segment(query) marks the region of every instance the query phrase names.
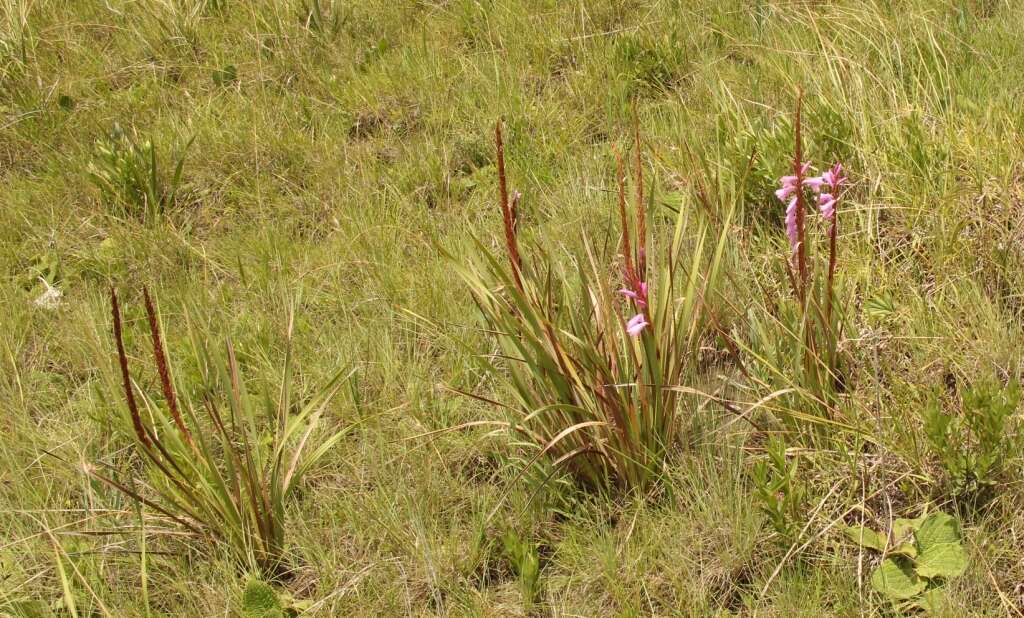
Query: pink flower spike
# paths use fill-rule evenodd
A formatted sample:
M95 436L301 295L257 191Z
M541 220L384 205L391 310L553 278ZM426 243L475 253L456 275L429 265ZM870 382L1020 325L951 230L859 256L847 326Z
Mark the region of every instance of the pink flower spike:
M845 177L843 173L843 167L841 163L838 162L833 165L833 167L822 174L822 180L831 187L832 191L835 192L845 183Z
M798 189L798 177L794 175L781 176L779 180L781 187L775 191L775 195L779 200L784 202L792 196ZM801 171L801 177L807 172L810 166L810 162L802 164Z
M626 329L627 333L632 337L637 337L649 324L646 320L645 316L641 313L634 316L627 322Z
M797 234L798 234L796 222L797 208L797 199L793 198L789 203L786 210L786 215L785 219L787 236L790 244L791 250L795 252L798 241Z

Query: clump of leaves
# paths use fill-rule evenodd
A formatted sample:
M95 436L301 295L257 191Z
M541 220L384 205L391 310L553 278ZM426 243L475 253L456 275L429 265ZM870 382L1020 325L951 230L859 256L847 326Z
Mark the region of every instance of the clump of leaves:
M257 399L249 394L230 340L222 357L209 350L203 337L190 327L195 365L200 369L201 381L192 391L200 394L198 405L180 396L164 346L158 314L147 291L144 295L152 348L163 398L162 402L147 395L131 378L117 294L110 291L118 372L104 362L107 391L100 394L111 403L118 389L126 402L112 424L121 434L130 438L143 461L142 479L123 481L99 467L88 467L88 473L196 535L224 545L240 565L272 579L285 573L286 505L306 474L344 434L341 430L323 436L319 432L327 408L343 381L341 372L316 393L298 403L292 396L292 363L290 345L295 312L290 315L287 328L288 346L277 392L268 389Z
M882 560L871 576L871 583L874 589L892 601L906 605L930 609L940 601L939 589L945 581L962 575L967 570L968 558L962 544L962 536L958 520L946 513L938 512L915 519L896 519L889 534L876 531L864 526L851 526L844 529L845 534L858 545L882 553Z
M212 72L212 79L215 85L223 88L231 86L238 82L238 71L236 66L232 64L227 64L220 68L214 69Z
M37 254L32 257L29 267L23 272L19 278L22 288L29 291L45 286L55 286L61 283L63 278L63 270L59 254L52 249Z
M97 142L95 156L88 168L89 178L100 191L107 205L117 216L154 222L170 207L175 203L180 185L186 152L194 139L190 140L178 156L168 180L159 163L156 149L151 139L141 139L134 131L129 133L116 124L108 134Z
M500 123L496 130L498 180L507 260L501 260L476 239L477 259L468 262L453 257L450 262L471 291L486 324L498 344L501 363L483 358L484 368L500 381L507 381L516 394L516 402L500 405L514 414L510 421L493 423L511 429L531 450L531 463L543 461L570 473L581 485L594 489L642 490L663 474L667 454L679 438L681 397L697 392L688 386L700 364L702 343L713 328L707 301L716 298L730 212L721 213L722 232L715 238L699 209L680 208L672 238L662 247L653 247L648 234L639 141L636 150L636 196L631 223L627 210L624 165L619 161L618 181L621 230L618 268L601 261L589 242L585 240L585 255L573 258L572 273L560 274L555 263L543 252L535 262L523 258L518 239L518 194L508 195Z
M505 556L511 565L513 570L518 578L524 599L527 606L531 606L537 600L539 593L540 560L538 544L525 538L513 530L509 530L501 537Z
M23 76L29 63L31 53L35 45L35 40L29 27L28 20L32 6L32 2L5 2L0 4L0 91L5 91L12 86L12 82Z
M298 4L299 19L303 27L319 40L326 41L334 38L340 31L344 21L342 12L337 8L332 0L300 0Z
M268 583L255 577L247 579L242 598L242 613L245 618L293 618L312 606L312 602L296 600L287 593L278 591Z
M937 396L933 396L923 410L924 429L929 447L947 475L953 492L956 496L977 500L986 498L1000 478L1007 462L1019 444L1018 424L1014 416L1021 397L1019 385L1011 381L1006 387L994 381L983 381L971 385L964 390L962 397L962 415L945 413Z
M772 437L767 446L765 458L755 463L753 470L754 490L762 512L766 515L771 525L778 534L783 543L789 544L796 541L806 520L807 507L806 502L806 489L798 478L798 457L794 456L791 460L787 460L787 451L784 441L777 437Z
M630 94L638 94L646 90L670 89L680 79L686 59L685 42L679 41L677 36L663 35L659 37L632 32L616 38L613 47L613 65L621 68L621 73L615 77L626 83Z

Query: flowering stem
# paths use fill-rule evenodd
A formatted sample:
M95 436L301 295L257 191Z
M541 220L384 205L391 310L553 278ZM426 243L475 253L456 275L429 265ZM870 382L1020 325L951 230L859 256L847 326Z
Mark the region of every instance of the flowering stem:
M621 155L617 149L615 149L617 168L618 201L621 224L621 245L620 249L622 253L624 261L624 267L627 284L632 285L635 275L632 260L632 251L629 232L629 226L626 211L625 180L624 164Z
M638 120L636 120L635 133L635 158L636 188L637 250L637 274L641 281L645 278L646 270L646 225L644 205L644 185Z
M829 260L826 284L825 313L825 326L828 330L832 344L829 348L828 368L830 373L829 378L835 383L838 379L836 372L836 347L835 342L838 335L833 329L832 311L834 291L834 276L837 263L837 249L838 207L833 213L829 233Z
M803 188L804 173L803 166L801 121L802 90L798 96L795 120L795 154L793 163L794 169L793 173L796 178L795 184L797 188L795 196L797 201L796 212L797 246L797 293L801 302L805 301L808 275L805 236L805 210L806 206Z

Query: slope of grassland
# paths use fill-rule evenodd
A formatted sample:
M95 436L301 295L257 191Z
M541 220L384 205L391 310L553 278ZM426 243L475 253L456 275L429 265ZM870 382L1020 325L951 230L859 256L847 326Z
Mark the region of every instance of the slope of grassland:
M938 508L960 517L971 568L943 586L944 615L1014 615L1024 611L1024 496L1016 412L1006 424L1007 444L983 499L969 499L922 435L922 409L934 391L956 415L959 392L978 381L1013 382L1021 373L1022 92L1024 8L1001 0L452 1L2 0L0 10L0 608L16 616L34 599L64 615L70 594L80 615L238 616L246 577L215 547L194 539L82 473L83 463L105 462L131 469L130 445L112 429L96 368L113 360L107 289L117 286L126 309L127 344L142 388L158 393L155 372L147 368L141 286L158 296L171 357L188 359L185 312L210 341L233 339L243 368L270 376L283 361L288 304L297 298L294 351L301 394L346 367L357 370L328 412L328 425L350 431L309 476L288 513L288 549L295 572L278 588L308 603L309 615L815 616L900 614L868 582L878 556L857 549L838 529L862 514L872 526ZM464 253L473 234L497 249L501 236L492 127L504 118L510 183L521 192L522 242L544 244L556 261L579 250L585 235L603 242L617 234L614 149L630 151L635 121L642 139L655 234L663 233L700 180L739 210L728 236L732 283L720 319L738 341L748 336L748 316L769 315L787 291L783 208L771 193L791 163L793 111L802 89L807 156L820 165L842 160L853 181L841 216L839 294L849 320L841 346L851 358L842 396L844 416L860 429L798 449L798 482L806 494L798 542L782 542L759 506L751 474L773 425L770 413L754 411L755 427L706 401L689 413L658 496L597 498L557 483L534 498L532 484L517 481L521 450L481 428L426 434L503 413L446 387L502 399L509 394L481 374L472 356L493 351L473 303L438 248ZM116 126L154 145L165 182L183 151L182 188L163 216L146 219L116 212L88 176L98 142ZM710 340L703 387L725 384L748 404L767 394L748 387L720 340ZM536 548L541 568L533 604L504 541L510 533ZM56 308L33 302L47 289L40 276L64 293ZM196 370L182 361L180 380Z

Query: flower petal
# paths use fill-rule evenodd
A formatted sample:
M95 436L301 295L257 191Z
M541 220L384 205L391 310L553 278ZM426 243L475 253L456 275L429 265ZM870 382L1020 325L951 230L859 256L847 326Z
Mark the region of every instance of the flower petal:
M819 197L818 203L820 211L823 217L830 220L835 214L836 199L831 193L822 193Z
M791 185L787 185L775 191L775 196L781 201L785 202L795 191L795 187Z
M823 176L812 177L804 179L804 185L811 187L815 192L820 191L823 185L827 184L827 182Z
M646 320L645 316L642 313L634 315L627 323L626 330L630 336L635 337L639 335L649 324Z
M795 252L798 241L797 235L798 233L796 222L797 214L797 199L793 198L787 207L785 220L787 236L790 244L791 250Z

